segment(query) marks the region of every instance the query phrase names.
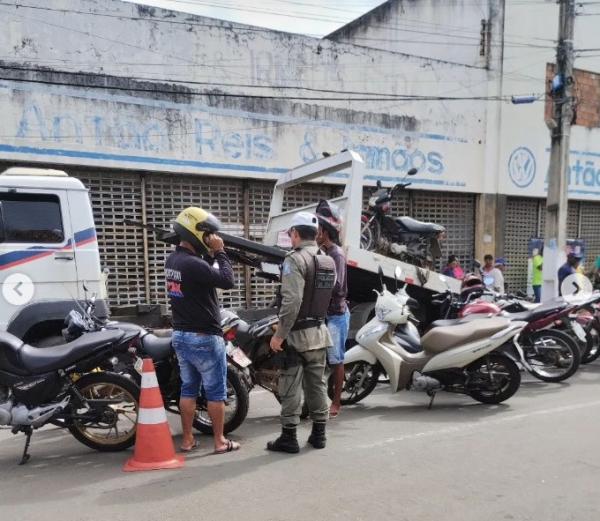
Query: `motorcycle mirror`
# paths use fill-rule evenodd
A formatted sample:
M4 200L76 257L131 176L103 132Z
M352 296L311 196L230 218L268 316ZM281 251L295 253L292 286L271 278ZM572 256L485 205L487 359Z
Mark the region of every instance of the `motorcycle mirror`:
M379 178L376 182L376 187L377 189L381 189L382 187L381 179L380 181Z
M381 268L381 264L378 269L378 274L380 279L380 283L382 291L386 290L386 287L384 281L384 275L382 267Z
M419 171L415 168L411 168L407 173L407 176L413 176L417 174L418 172Z

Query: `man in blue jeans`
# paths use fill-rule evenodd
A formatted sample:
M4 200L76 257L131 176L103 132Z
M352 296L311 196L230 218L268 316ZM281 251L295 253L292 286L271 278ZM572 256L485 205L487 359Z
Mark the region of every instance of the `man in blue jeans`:
M227 396L227 369L226 350L220 325L220 308L216 288L231 289L234 283L232 266L225 252L222 239L214 233L219 230L219 222L214 216L200 208L190 207L180 213L173 224L174 230L181 240L175 251L167 259L165 269L168 295L172 309L173 333L172 342L179 362L181 381L180 409L183 435L181 450L185 453L196 448L197 443L191 431L201 384L208 403L208 412L212 422L215 453L219 454L239 450L239 444L225 438L223 432L224 425L225 403ZM216 261L218 269L213 266Z
M318 205L316 211L319 222L319 230L317 238L317 242L322 251L334 259L336 270L336 279L327 315L327 324L333 345L327 352L328 363L332 372L334 381L334 394L330 410L330 418L335 418L341 410L341 395L344 384L344 366L345 346L349 329L350 315L346 301L347 293L347 267L346 258L342 249L339 245L342 222L338 208L327 201L322 200Z

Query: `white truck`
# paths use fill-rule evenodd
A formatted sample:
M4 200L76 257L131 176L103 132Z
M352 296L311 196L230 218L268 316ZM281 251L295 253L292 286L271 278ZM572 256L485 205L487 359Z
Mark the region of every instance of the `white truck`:
M108 308L105 297L104 275L101 270L96 231L88 191L80 181L59 170L14 167L3 172L0 176L0 330L9 332L34 345L48 345L59 342L64 319L70 310L77 309L77 301L83 303L86 291L99 295L96 308L98 316L106 316Z

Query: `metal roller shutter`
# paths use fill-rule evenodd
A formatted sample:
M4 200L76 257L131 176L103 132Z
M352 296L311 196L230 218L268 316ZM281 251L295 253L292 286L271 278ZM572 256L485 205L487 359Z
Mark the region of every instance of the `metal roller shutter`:
M528 247L529 239L539 235L538 221L539 217L539 200L523 198L509 197L506 204L506 213L504 218L505 226L505 235L504 254L509 264L505 273L505 281L510 291L525 290L527 286L528 258Z
M249 239L259 242L262 242L266 228L268 219L274 183L268 182L250 181L248 184L248 200L250 201L249 216ZM275 296L277 288L277 284L266 280L255 275L255 270L251 270L250 280L251 290L251 300L249 307L259 308L268 306L273 300Z
M579 235L579 221L580 203L577 201L570 201L568 206L567 221L567 239L576 239ZM539 237L544 237L545 233L546 211L546 200L537 200L539 205L539 218L540 222L539 227Z
M594 261L600 254L600 203L584 202L580 202L581 222L581 237L585 239L586 243L586 268L591 268Z
M150 174L146 178L147 220L149 224L167 228L180 211L188 206L198 206L216 215L223 225L223 231L237 235L243 235L243 204L242 181L206 177L184 176L173 176L161 174ZM172 248L153 239L150 234L149 247L150 294L152 303L166 303L164 276L164 263ZM243 268L235 265L235 289L222 292L221 301L224 307L245 307Z
M122 224L125 219L142 221L142 206L141 177L137 174L117 172L105 172L80 171L68 173L80 179L89 190L93 212L97 230L102 267L107 267L110 271L107 283L110 305L128 305L146 302L144 278L143 235L141 230Z
M447 237L442 246L442 256L436 269L441 269L445 264L450 254L456 255L463 266L470 268L474 255L475 209L475 196L471 194L464 194L424 192L411 191L410 195L412 210L408 215L418 220L436 223L444 226L447 231Z

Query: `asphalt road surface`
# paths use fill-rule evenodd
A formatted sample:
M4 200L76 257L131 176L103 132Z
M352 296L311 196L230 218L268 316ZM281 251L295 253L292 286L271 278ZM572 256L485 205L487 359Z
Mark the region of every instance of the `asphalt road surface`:
M426 395L404 392L392 395L384 384L361 404L344 409L341 415L329 424L327 449L319 451L306 447L297 456L268 453L264 445L278 432L277 405L272 396L262 391L252 393L249 417L232 437L244 445L238 453L213 456L209 437L200 436L201 449L187 457L183 470L123 473L122 466L131 453L103 454L89 450L64 432L53 428L35 432L31 460L24 468L17 465L25 438L0 430L0 519L24 521L170 520L319 521L339 520L547 521L594 521L600 519L600 494L597 488L600 472L600 363L584 368L566 384L546 384L526 377L519 393L503 406L485 406L461 396L439 395L433 409L428 411ZM311 425L305 422L298 432L303 446ZM169 418L178 444L180 431L178 417Z

